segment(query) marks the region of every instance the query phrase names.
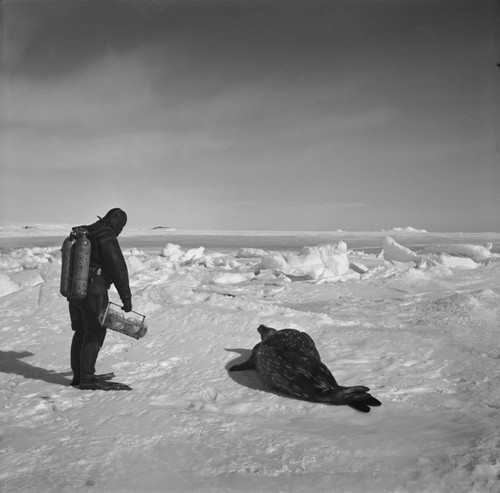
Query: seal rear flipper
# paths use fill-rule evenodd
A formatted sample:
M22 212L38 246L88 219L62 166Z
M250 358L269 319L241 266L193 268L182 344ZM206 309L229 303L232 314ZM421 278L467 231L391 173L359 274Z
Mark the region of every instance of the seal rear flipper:
M370 406L377 407L382 403L368 393L369 388L364 386L342 387L339 387L323 392L318 396L318 400L335 405L347 405L363 412L369 412Z
M370 412L371 407L378 407L382 405L380 401L369 394L365 394L367 395L363 398L362 396L360 401L348 404L348 406L356 410L367 413Z
M370 397L366 401L367 405L374 407L378 407L382 405L382 404L380 401L369 394L366 395Z
M362 402L357 403L349 404L348 406L358 411L367 413L370 412L370 407L366 404Z

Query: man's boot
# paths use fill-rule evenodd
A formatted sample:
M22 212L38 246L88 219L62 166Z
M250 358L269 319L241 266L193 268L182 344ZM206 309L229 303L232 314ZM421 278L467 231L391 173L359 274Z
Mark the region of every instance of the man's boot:
M80 356L80 381L79 388L82 390L132 390L129 386L116 382L112 382L94 375L95 369L95 365L101 345L98 341L84 341Z

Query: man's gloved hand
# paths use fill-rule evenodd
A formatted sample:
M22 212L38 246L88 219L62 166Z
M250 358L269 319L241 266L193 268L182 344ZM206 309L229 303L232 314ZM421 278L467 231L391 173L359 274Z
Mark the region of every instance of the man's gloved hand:
M128 313L129 312L132 310L132 303L130 298L125 298L127 299L122 300L123 306L122 305L122 310Z

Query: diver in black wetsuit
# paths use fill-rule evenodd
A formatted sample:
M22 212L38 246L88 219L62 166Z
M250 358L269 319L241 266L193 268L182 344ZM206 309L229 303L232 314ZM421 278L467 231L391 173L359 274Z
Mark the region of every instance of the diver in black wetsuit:
M74 376L71 385L81 389L102 390L131 390L128 386L114 382L110 382L95 375L95 364L106 335L106 328L102 327L98 319L100 312L108 305L108 290L111 284L115 285L123 305L122 309L126 312L132 311L131 294L127 266L117 239L127 221L127 214L119 208L114 208L96 222L88 226L83 226L87 231L87 236L91 243L90 269L87 296L82 300L69 299L69 310L72 328L74 333L71 345L71 366Z

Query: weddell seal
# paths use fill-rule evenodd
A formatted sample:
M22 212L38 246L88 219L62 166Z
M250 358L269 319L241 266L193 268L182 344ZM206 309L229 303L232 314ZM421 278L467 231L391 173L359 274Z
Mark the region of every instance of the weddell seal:
M359 411L368 413L371 407L381 406L381 402L368 393L370 389L364 386L343 387L338 385L330 370L322 363L319 353L312 338L304 332L293 329L278 330L261 324L257 329L261 336L262 341L253 348L250 358L243 363L230 367L228 371L241 371L255 368L263 381L272 388L297 398L310 401L326 403L334 405L347 405Z

